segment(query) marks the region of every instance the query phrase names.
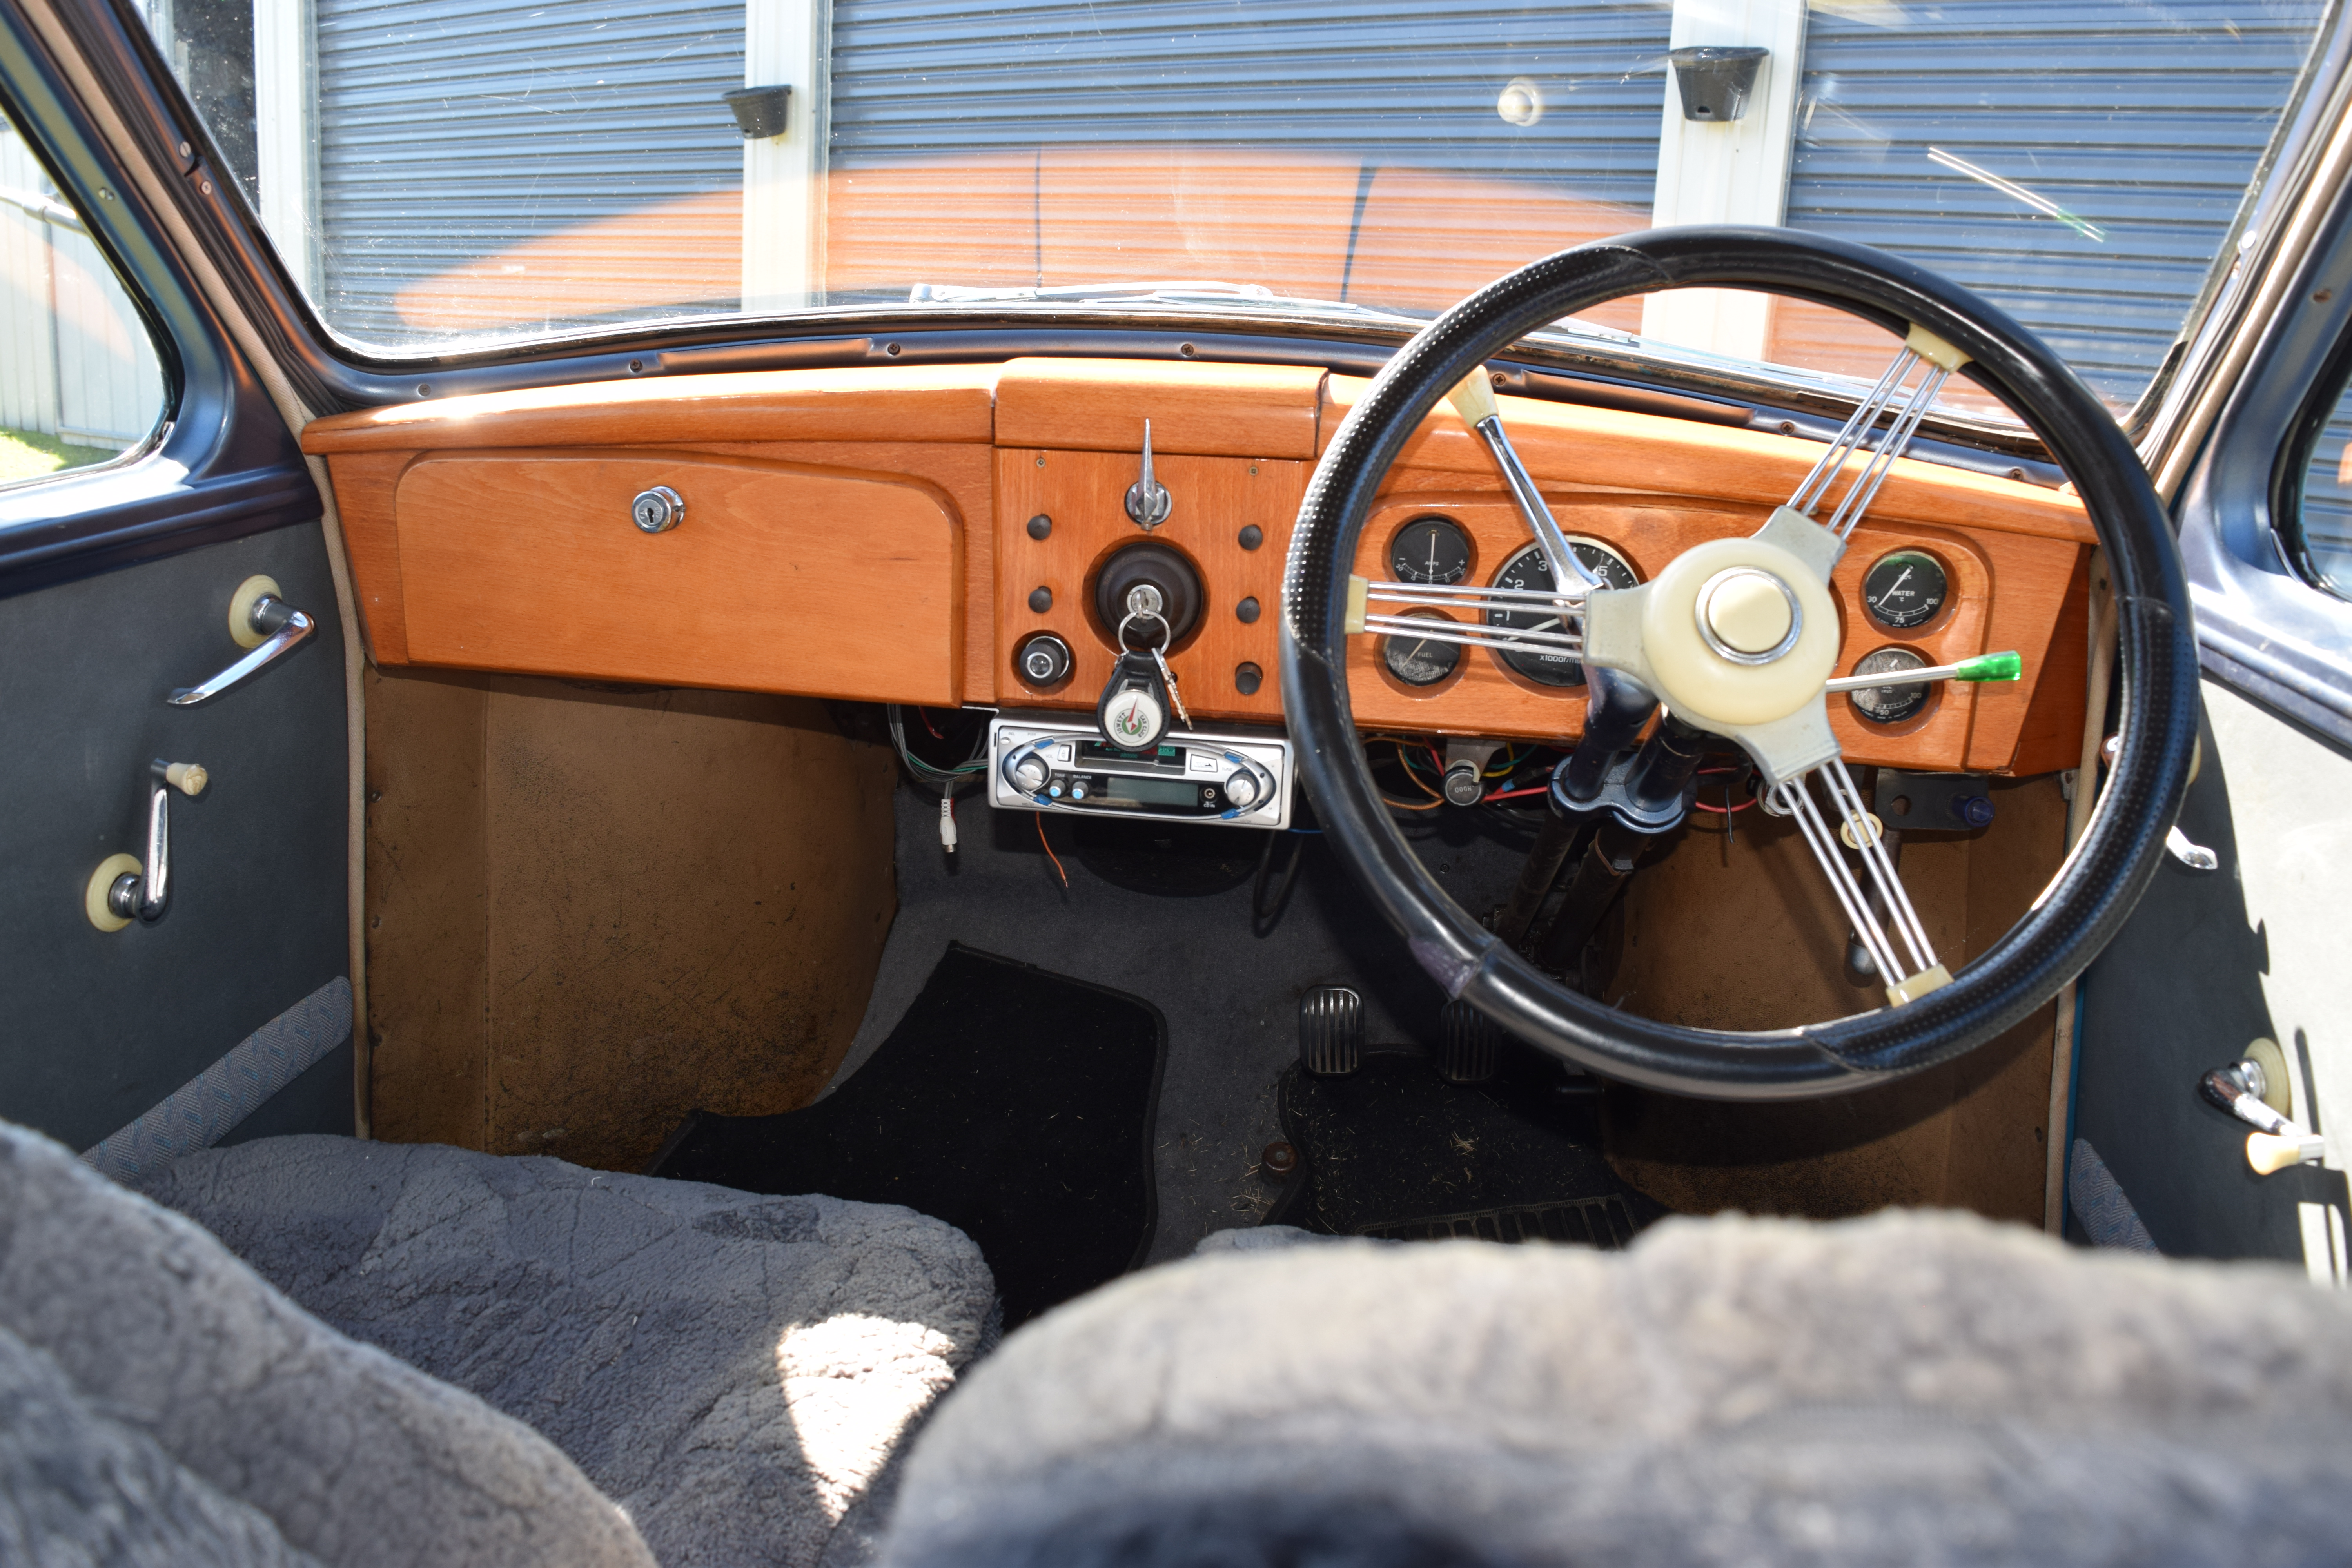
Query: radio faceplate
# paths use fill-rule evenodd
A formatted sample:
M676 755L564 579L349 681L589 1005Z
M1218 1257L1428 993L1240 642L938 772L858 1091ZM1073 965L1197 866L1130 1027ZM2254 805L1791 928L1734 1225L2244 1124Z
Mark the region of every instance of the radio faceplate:
M1273 829L1287 828L1291 819L1292 761L1289 742L1278 732L1234 730L1171 731L1150 753L1129 753L1108 746L1096 727L1055 713L1000 713L989 726L989 803L995 807Z

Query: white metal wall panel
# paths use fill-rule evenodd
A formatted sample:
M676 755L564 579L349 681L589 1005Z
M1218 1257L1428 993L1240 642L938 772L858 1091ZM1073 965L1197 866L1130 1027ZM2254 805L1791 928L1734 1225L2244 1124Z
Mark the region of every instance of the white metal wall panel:
M388 344L425 342L453 332L541 330L569 321L652 314L693 305L670 281L703 268L726 285L702 305L732 309L739 286L741 139L720 96L743 82L744 0L317 0L322 305L330 322L360 339ZM709 250L723 234L725 251L713 268Z
M2306 53L2324 5L2314 0L1874 0L1813 8L1809 25L1787 224L1884 247L1968 283L2022 319L2111 400L2128 405L2158 367L2214 259ZM1937 149L2013 184L2068 216L2058 216L1929 157Z
M1365 297L1363 268L1318 268L1327 220L1376 226L1391 205L1374 177L1436 202L1445 190L1480 192L1481 232L1382 232L1388 278L1464 260L1483 279L1543 252L1547 222L1588 208L1603 233L1643 226L1654 191L1670 7L1661 0L1564 0L1552 4L1428 4L1426 0L1046 0L979 6L961 0L834 0L829 156L834 209L827 243L835 258L868 237L842 231L866 184L897 181L940 257L939 283L1003 280L954 275L987 255L1030 258L1024 270L1055 282L1054 225L1068 232L1091 209L1102 233L1084 252L1106 268L1119 260L1117 231L1139 184L1210 172L1171 198L1213 213L1228 231L1213 255L1257 259L1259 271L1233 280L1303 289L1312 281ZM1240 169L1235 181L1268 178L1251 166L1280 158L1331 166L1334 187L1213 189L1219 166ZM1505 118L1501 98L1515 81L1535 86L1539 117ZM1152 162L1160 153L1191 161L1173 174ZM1043 209L1028 222L1029 194Z
M61 204L41 167L12 130L0 136L0 184L17 198L0 203L0 284L6 295L6 321L0 324L0 424L55 436L76 444L120 449L142 440L159 418L163 391L159 365L149 334L110 265Z
M55 349L50 279L49 226L25 205L0 200L0 426L55 435L58 426ZM0 188L26 198L44 199L48 186L43 173L13 130L0 124Z

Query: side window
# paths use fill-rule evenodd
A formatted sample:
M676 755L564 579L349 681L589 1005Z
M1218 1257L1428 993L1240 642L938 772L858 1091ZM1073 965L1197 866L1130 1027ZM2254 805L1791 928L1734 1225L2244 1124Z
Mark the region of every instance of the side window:
M2339 370L2330 393L2305 426L2306 437L2288 456L2294 487L2292 504L2279 508L2282 536L2289 555L2310 582L2342 598L2352 599L2352 386L2346 386L2344 371Z
M107 258L89 236L80 215L52 183L11 120L0 119L0 486L26 482L58 472L110 461L145 441L162 418L164 391L160 363L149 331Z

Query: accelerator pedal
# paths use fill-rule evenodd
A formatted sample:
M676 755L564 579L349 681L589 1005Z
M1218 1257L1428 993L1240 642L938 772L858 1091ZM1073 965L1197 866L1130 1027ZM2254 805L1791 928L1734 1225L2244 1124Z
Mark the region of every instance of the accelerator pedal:
M1490 1081L1499 1070L1503 1029L1465 1000L1455 999L1447 1003L1441 1011L1437 1068L1441 1078L1454 1084L1474 1084Z
M1320 985L1309 988L1301 997L1298 1015L1299 1057L1302 1071L1318 1079L1353 1076L1361 1066L1366 1034L1361 996L1351 988L1336 985Z

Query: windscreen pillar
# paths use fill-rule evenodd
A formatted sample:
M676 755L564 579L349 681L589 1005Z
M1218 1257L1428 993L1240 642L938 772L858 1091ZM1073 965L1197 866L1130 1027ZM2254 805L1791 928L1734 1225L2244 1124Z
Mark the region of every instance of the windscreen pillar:
M1706 117L1693 117L1700 106L1687 100L1682 67L1671 64L1664 78L1663 117L1652 220L1653 226L1725 225L1779 226L1785 215L1807 15L1807 0L1675 0L1670 27L1671 50L1765 48L1736 118L1723 118L1719 102ZM1772 326L1770 296L1738 290L1682 289L1645 295L1642 332L1645 339L1743 359L1765 359Z
M742 249L742 309L749 313L794 310L818 302L829 76L828 48L831 0L746 0L746 89L790 88L781 108L782 132L763 135L772 121L745 125Z
M259 217L297 285L316 298L319 292L320 247L316 218L319 205L318 89L315 0L252 0L256 162Z

